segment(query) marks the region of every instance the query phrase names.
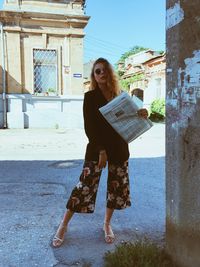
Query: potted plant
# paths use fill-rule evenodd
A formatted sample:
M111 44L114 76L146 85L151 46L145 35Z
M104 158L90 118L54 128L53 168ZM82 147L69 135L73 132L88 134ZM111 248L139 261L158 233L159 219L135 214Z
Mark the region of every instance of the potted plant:
M48 88L46 92L47 92L49 96L55 96L56 94L56 89L54 88Z

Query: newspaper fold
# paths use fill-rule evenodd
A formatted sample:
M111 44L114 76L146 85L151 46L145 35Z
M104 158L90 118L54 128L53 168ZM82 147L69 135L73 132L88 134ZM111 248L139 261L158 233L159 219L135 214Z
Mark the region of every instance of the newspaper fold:
M145 119L138 116L137 113L138 109L140 109L135 100L130 97L128 93L124 92L123 92L118 96L116 97L107 104L99 109L99 110L104 117L108 122L118 133L127 143L129 143L134 140L153 126L153 124L149 118Z

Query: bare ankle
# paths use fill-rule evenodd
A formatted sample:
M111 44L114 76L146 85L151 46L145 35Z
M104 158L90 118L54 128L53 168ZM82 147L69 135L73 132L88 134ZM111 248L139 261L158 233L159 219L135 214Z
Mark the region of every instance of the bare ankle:
M61 220L60 227L63 228L67 228L67 223L66 223L62 221Z

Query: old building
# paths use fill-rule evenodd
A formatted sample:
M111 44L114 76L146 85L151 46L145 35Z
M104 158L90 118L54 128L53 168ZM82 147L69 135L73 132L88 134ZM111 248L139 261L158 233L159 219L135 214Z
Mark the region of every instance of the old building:
M154 99L165 99L166 78L165 72L166 68L166 57L164 53L163 55L159 55L150 59L145 62L144 61L145 73L145 81L144 100L144 104L148 107L150 106Z
M83 77L84 75L83 79L84 77L84 90L87 91L89 90L90 84L90 78L92 77L90 77L93 65L95 61L96 60L90 60L89 62L85 63L84 64Z
M145 107L149 108L153 100L158 99L165 99L165 68L166 63L165 54L161 54L155 51L151 50L146 50L130 56L126 59L123 67L120 65L119 71L123 71L123 75L121 76L122 86L124 81L131 95L135 95L142 100Z
M71 104L71 100L77 102L80 97L76 97L83 94L83 40L84 34L83 29L88 24L89 17L84 14L84 7L85 1L81 0L62 0L50 1L38 0L34 1L26 0L5 0L3 9L0 12L1 34L0 73L0 106L0 127L15 127L19 128L38 127L53 127L56 125L67 125L69 110L75 106Z

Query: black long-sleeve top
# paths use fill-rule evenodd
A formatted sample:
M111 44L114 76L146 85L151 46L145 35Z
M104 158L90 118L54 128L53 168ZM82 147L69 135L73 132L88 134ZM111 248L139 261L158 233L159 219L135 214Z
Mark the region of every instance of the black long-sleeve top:
M129 157L129 150L128 145L116 131L112 127L105 119L100 112L99 108L107 104L108 103L106 99L99 88L86 92L84 96L83 111L85 132L88 138L89 142L86 149L85 160L88 161L98 161L99 157L99 151L105 149L108 157L108 161L111 163L124 163Z

